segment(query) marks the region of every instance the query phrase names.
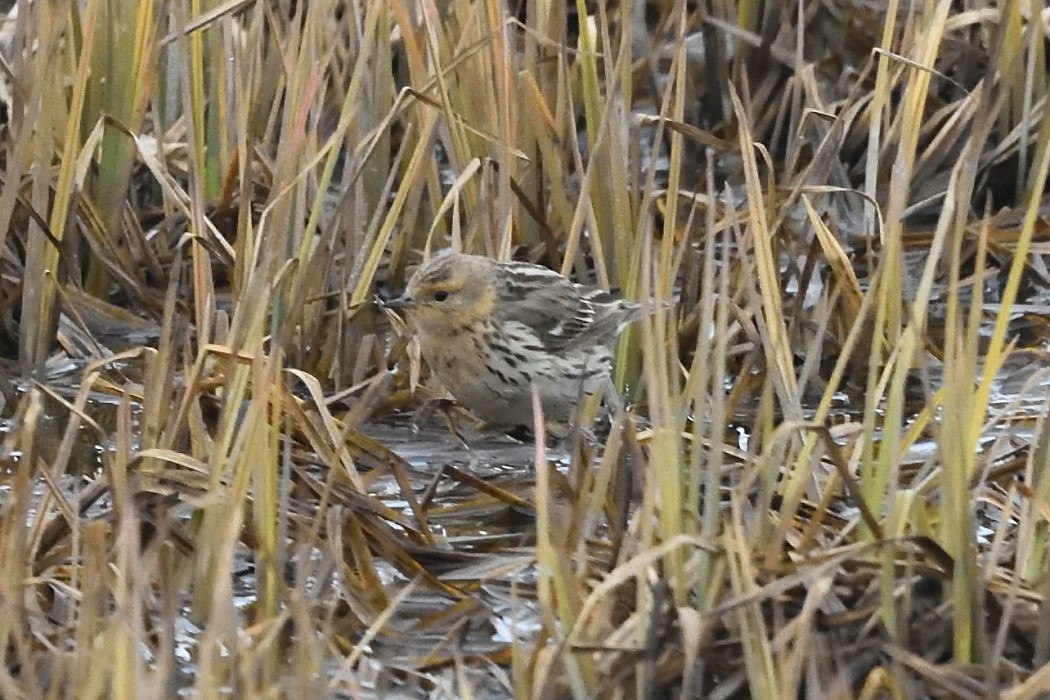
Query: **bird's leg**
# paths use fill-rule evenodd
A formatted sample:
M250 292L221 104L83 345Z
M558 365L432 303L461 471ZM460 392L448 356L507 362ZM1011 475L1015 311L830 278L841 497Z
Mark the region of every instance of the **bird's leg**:
M464 413L453 401L446 399L437 399L428 402L424 407L429 413L440 413L450 434L468 453L471 467L475 466L481 462L459 427L459 423L456 413Z
M625 411L625 407L621 398L611 377L606 376L602 384L602 392L606 405L612 416L614 418Z

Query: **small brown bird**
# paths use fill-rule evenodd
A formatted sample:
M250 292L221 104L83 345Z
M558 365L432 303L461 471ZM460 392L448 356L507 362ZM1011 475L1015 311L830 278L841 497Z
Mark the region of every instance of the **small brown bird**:
M532 384L537 387L546 421L569 422L581 397L590 395L609 382L613 353L612 344L626 325L640 316L640 306L603 290L578 284L545 267L521 262L499 262L486 257L446 251L433 256L414 273L403 295L386 305L404 310L414 329L424 358L434 374L454 397L484 420L504 425L531 425L533 421Z

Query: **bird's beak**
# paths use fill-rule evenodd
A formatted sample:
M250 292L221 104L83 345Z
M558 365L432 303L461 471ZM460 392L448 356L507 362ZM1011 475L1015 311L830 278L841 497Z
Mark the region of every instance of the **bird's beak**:
M384 308L396 310L406 308L412 306L413 300L406 294L402 294L401 296L388 300L379 299L379 304Z

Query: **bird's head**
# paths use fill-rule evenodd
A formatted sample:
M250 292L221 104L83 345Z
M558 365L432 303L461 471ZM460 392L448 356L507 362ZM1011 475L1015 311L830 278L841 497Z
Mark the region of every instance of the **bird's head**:
M389 308L402 309L419 331L432 335L447 334L455 329L471 325L493 314L496 294L496 263L489 258L452 252L444 252L433 256L419 267L409 281L404 294L386 304Z

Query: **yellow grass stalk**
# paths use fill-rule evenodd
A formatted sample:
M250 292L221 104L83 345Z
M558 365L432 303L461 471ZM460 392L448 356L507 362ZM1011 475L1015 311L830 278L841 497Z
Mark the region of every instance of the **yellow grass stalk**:
M736 609L734 616L743 650L743 656L750 696L754 698L780 698L782 687L770 642L771 636L758 605L743 605ZM752 559L754 552L749 545L752 535L742 520L742 509L747 507L735 498L732 522L728 523L722 539L726 554L731 591L737 598L747 597L758 590L755 580L755 563Z
M772 233L768 227L767 207L774 205L772 188L763 188L758 169L755 144L748 125L751 118L734 89L730 91L740 128L739 133L741 153L748 193L749 231L755 247L755 262L762 307L762 319L768 341L764 343L766 359L785 416L794 421L802 417L795 398L796 383L791 352L782 309L777 260L773 250Z
M201 167L197 171L201 184L201 194L210 201L219 194L230 158L228 127L230 116L227 110L232 101L228 91L228 80L225 37L218 27L208 27L190 33L188 39L188 74L189 83L186 103L195 138L191 141L196 163ZM199 17L218 3L218 0L190 0L190 19Z
M876 460L872 443L866 446L861 483L866 501L873 505L881 500L895 481L900 457L900 432L895 426L903 425L904 383L914 355L920 348L920 334L924 331L925 311L936 260L943 248L944 228L940 227L940 238L935 251L931 253L913 308L913 316L907 330L901 335L903 298L901 288L901 248L902 218L907 198L933 62L936 57L947 14L947 3L942 2L927 20L926 26L909 30L922 40L914 48L916 67L907 73L896 156L889 188L884 255L878 278L879 301L876 314L875 332L886 336L892 344L893 354L885 369L889 377L884 420L887 429ZM865 434L873 434L875 415L883 395L879 387L886 386L885 379L877 379L882 362L873 342L865 410Z
M534 387L533 393L536 439L535 455L536 475L536 492L535 497L537 524L536 539L536 559L538 571L537 598L543 612L544 625L554 644L560 648L565 644L561 630L571 631L577 623L579 611L583 603L579 584L586 574L586 566L582 563L574 563L573 552L566 546L568 538L563 528L558 526L566 516L553 498L555 492L551 482L552 465L548 462L544 437L544 420L538 392ZM589 655L563 653L558 656L570 681L575 697L585 697L592 695L599 682L599 677Z
M85 38L85 46L90 52L91 73L81 120L83 130L91 129L100 118L107 117L121 124L132 133L140 133L147 106L156 83L157 31L153 0L134 1L121 0L110 3L100 2L89 5L89 12L99 12L98 22L102 29ZM103 235L114 241L119 240L121 225L120 218L124 210L131 169L136 151L134 143L122 129L107 128L98 156L97 176L91 183L90 191L104 226ZM94 259L89 271L87 290L104 298L108 279L98 261Z
M1004 290L985 358L983 372L973 400L978 406L986 406L992 393L994 380L1005 359L1010 347L1006 340L1007 327L1020 284L1022 272L1032 243L1033 235L1039 216L1042 186L1029 189L1020 235L1017 242L1008 278ZM1032 181L1043 183L1050 173L1050 110L1044 110L1035 158ZM1040 531L1039 536L1027 540L1029 546L1019 560L1025 562L1024 571L1026 578L1037 579L1045 575L1047 561L1043 549L1048 538L1045 531ZM1042 449L1047 431L1044 422L1043 429L1037 438L1040 448L1033 453L1032 464L1037 492L1045 498L1050 494L1050 480L1046 475L1046 471L1038 468L1045 460L1046 452ZM972 416L971 431L976 431L984 414Z
M27 320L20 339L19 357L24 371L41 369L50 347L57 322L56 293L59 246L64 238L75 199L75 191L84 185L74 181L75 167L81 147L81 123L90 77L90 52L99 24L102 3L96 3L89 8L84 28L84 41L79 55L72 57L76 67L62 141L58 178L55 184L54 203L48 208L46 192L38 190L45 183L41 180L34 195L34 202L42 212L50 210L49 238L36 231L31 232L26 253L26 275L22 317ZM38 7L37 16L42 33L35 64L38 76L59 74L56 63L59 37L69 27L67 14L60 23L42 18L49 13ZM53 148L46 135L37 140L37 168L50 168ZM58 128L56 110L43 109L39 128L42 134L48 134L52 127ZM55 92L41 99L64 100L59 82L52 79L47 81ZM72 53L75 49L69 43L66 50Z

